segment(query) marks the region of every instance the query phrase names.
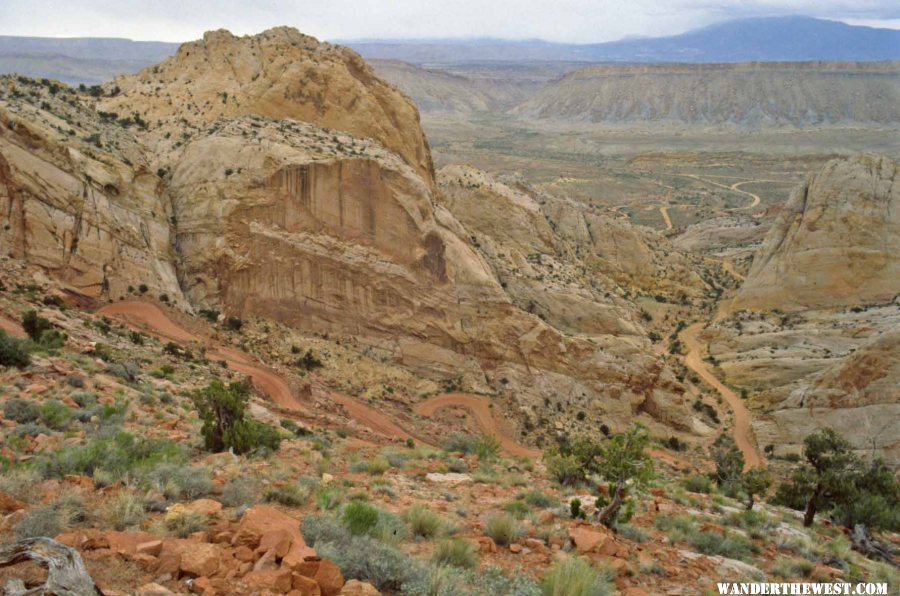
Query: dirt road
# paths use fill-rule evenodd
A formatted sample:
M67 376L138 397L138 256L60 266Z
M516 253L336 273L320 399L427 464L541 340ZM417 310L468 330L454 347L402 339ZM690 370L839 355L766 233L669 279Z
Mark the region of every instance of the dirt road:
M247 355L231 348L209 344L172 320L159 306L148 302L138 301L121 301L102 307L97 314L119 318L141 330L164 340L187 342L199 342L207 345L206 356L212 360L224 360L230 368L250 377L252 383L265 393L280 407L292 410L303 410L290 386L280 375L257 364Z
M744 456L745 462L745 469L764 465L752 433L749 413L740 397L717 379L712 373L702 357L703 345L698 341L698 336L705 326L704 322L699 322L685 328L679 336L688 351L684 359L685 365L699 375L701 379L720 393L729 405L734 415L734 422L733 435L736 444Z
M475 420L482 432L493 435L499 439L502 449L510 455L531 458L540 458L542 453L540 450L523 446L501 431L490 409L490 399L483 396L459 393L452 393L434 397L415 405L414 409L417 414L430 417L443 408L456 406L468 409L473 415Z
M673 225L668 212L668 206L659 206L659 210L664 220L666 225L666 229L669 230L673 229Z

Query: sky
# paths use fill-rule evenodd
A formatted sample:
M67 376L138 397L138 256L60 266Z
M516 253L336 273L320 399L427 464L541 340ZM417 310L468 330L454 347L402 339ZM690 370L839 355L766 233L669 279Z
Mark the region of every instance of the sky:
M543 39L556 42L587 43L617 40L624 37L672 35L723 20L757 16L807 15L861 25L900 29L900 2L893 0L201 0L0 0L0 35L63 37L124 37L133 39L181 42L200 38L204 31L225 28L236 34L252 34L277 25L289 25L324 40L488 37L503 39Z

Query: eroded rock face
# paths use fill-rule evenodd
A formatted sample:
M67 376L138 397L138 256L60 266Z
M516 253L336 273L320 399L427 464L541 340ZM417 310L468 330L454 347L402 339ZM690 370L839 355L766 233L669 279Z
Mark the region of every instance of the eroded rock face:
M567 283L563 277L578 270L569 257L576 249L555 247L553 224L524 192L494 187L504 197L485 211L496 225L479 232L499 250L515 249L514 263L546 252L566 274L543 290L537 277L519 284L500 261L471 246L471 232L438 200L424 138L408 101L380 81L368 81L371 74L355 55L281 28L248 39L218 31L182 48L175 57L134 77L118 79L119 94L98 99L64 90L65 101L55 101L49 93L0 95L0 108L17 110L55 141L34 141L27 126L2 129L6 179L4 205L15 219L2 241L22 258L87 288L99 285L98 296L115 300L142 283L187 307L221 307L227 314L254 315L299 329L346 336L415 373L439 379L463 379L465 387L499 396L523 419L544 423L547 402L554 401L554 420L573 420L580 410L588 415L581 427L604 422L616 431L640 417L647 423L690 430L690 412L682 385L654 353L623 299L605 301L606 288ZM67 217L82 222L76 252L63 227ZM532 300L562 314L548 322L526 307ZM44 97L53 102L49 114L36 107ZM20 198L25 190L34 198L32 211ZM71 254L82 254L83 264L73 268ZM517 285L504 290L500 275Z
M865 155L850 159L832 161L795 190L758 251L747 279L733 302L732 310L746 309L761 310L777 308L786 311L891 302L900 291L900 181L897 163L885 156Z
M165 295L181 304L171 240L170 211L157 175L150 171L142 150L127 133L103 121L92 111L77 103L72 92L47 96L40 105L0 102L0 246L1 251L45 269L81 293L97 298L117 298L144 284L151 296ZM26 86L7 77L0 84L11 90Z
M138 113L146 122L174 125L183 129L185 124L201 128L217 120L253 115L277 119L292 119L349 132L359 138L371 138L398 154L430 185L433 180L433 167L429 148L419 124L419 112L408 98L379 78L359 55L348 48L321 42L290 27L278 27L253 36L236 37L226 30L207 32L201 40L183 44L174 56L133 76L119 77L115 82L122 93L101 102L101 110L124 114ZM164 134L154 136L164 147L177 143L176 138L164 139Z

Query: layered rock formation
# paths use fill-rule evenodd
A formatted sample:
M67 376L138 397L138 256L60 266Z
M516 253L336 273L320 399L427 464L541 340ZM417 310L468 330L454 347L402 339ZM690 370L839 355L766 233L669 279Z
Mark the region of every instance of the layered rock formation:
M81 293L98 298L115 298L125 294L129 286L182 303L176 272L168 203L163 197L160 179L150 168L142 148L122 126L106 121L80 102L71 90L50 92L50 86L4 76L0 84L0 250L46 269Z
M98 296L116 300L143 283L188 307L224 307L225 312L282 322L299 329L347 337L417 373L461 382L465 388L505 396L523 418L539 426L549 419L570 419L583 410L589 423L623 427L640 415L649 423L690 430L691 415L674 374L651 352L649 342L620 300L607 304L595 290L555 284L546 292L530 281L521 291L505 290L493 262L472 246L472 233L437 201L428 149L410 101L376 78L356 54L282 28L244 39L219 31L182 47L173 59L105 87L107 96L98 99L46 86L35 92L8 91L0 106L41 131L48 141L33 141L28 126L3 128L7 213L16 217L1 240L22 258L72 281L77 289L99 284ZM522 257L547 254L561 264L567 262L553 237L555 225L525 196L510 189L494 207L497 226L477 229L498 246L515 247ZM552 297L546 307L564 304L570 314L550 324L519 304L529 292ZM83 232L67 236L45 222L72 221ZM72 254L84 255L77 269L70 266ZM557 406L553 414L544 411L551 400Z
M889 302L900 293L900 181L897 163L885 156L865 155L849 160L834 160L794 191L756 255L747 280L734 300L732 308L796 310Z
M118 77L114 84L121 93L100 103L102 110L130 115L135 110L150 124L174 123L183 130L187 125L202 128L217 120L253 115L279 119L293 119L348 132L358 137L369 137L398 154L426 181L431 182L433 174L430 151L419 124L419 115L412 102L377 76L361 57L347 48L320 42L289 27L278 27L254 36L237 37L224 30L205 33L202 40L183 44L174 56L133 76Z
M516 107L513 113L530 118L613 124L666 123L681 125L758 127L767 126L826 126L864 123L893 124L900 122L900 65L896 62L835 62L769 63L750 62L734 64L680 64L591 66L573 72L548 85L533 97Z
M747 279L726 311L732 313L706 330L711 352L729 384L749 392L758 414L753 427L761 445L775 445L776 451L797 450L803 437L817 428L832 426L846 436L860 452L877 452L893 462L900 461L900 365L900 343L896 334L900 324L900 227L897 220L900 201L896 163L885 156L865 155L845 160L834 160L796 189L757 252Z

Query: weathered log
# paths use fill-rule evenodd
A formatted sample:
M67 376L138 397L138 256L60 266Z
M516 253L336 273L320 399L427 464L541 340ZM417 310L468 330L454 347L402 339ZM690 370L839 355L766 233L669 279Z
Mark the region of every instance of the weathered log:
M31 560L48 569L47 581L40 587L27 589L21 580L12 580L5 586L5 593L16 596L48 595L63 596L93 596L101 593L88 573L80 554L75 550L49 538L40 537L24 539L0 547L0 567L10 566L27 560Z
M853 529L851 540L853 549L861 553L870 558L882 560L896 567L900 567L896 558L897 554L891 545L877 540L870 536L864 524L856 524Z

